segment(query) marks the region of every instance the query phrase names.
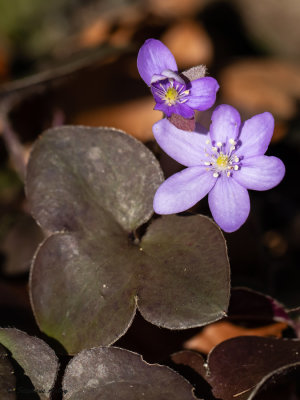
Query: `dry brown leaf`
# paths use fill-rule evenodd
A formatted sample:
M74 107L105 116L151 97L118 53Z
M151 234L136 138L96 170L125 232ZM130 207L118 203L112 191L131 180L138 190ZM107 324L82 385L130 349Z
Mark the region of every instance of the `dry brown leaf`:
M204 7L210 0L163 0L165 1L157 0L147 0L147 7L152 13L161 17L180 17L190 15L194 15L198 11Z
M79 47L91 47L102 44L104 42L108 39L111 26L110 22L106 19L99 18L92 23L87 26L80 34L78 39L78 43Z
M161 111L154 112L152 110L155 104L152 97L147 97L136 100L116 105L107 106L97 109L86 111L81 113L76 116L72 123L93 126L111 126L123 130L129 134L144 142L153 139L152 128L153 124L163 117Z
M248 114L251 115L261 112L268 111L283 120L288 120L294 117L297 112L297 102L300 98L300 66L279 60L271 59L248 59L231 65L222 72L219 79L224 100Z
M287 324L281 322L257 328L250 329L234 325L227 321L220 321L207 326L198 334L193 337L184 343L184 348L201 352L206 354L210 352L210 350L218 344L226 340L234 337L243 336L262 336L266 337L270 336L275 337L282 337L282 331L287 328Z
M177 62L179 69L182 69L191 66L202 64L211 64L213 57L213 43L202 25L192 20L186 20L177 23L167 30L161 39L172 52Z

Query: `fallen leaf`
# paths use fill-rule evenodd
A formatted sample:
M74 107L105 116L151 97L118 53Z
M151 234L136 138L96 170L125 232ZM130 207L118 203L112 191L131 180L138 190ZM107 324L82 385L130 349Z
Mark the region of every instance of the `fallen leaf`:
M201 332L190 339L184 343L184 348L191 350L196 350L203 353L207 354L214 347L220 343L226 340L234 337L243 336L259 336L268 337L270 336L278 338L282 337L282 331L287 328L287 324L282 322L276 323L270 325L257 328L250 329L238 326L226 321L221 321L209 325L204 328Z
M211 64L213 57L213 45L211 40L203 26L201 24L189 19L182 21L175 24L165 32L161 39L172 52L180 69L190 66L201 64Z
M112 126L127 132L131 135L144 142L148 141L153 139L152 128L153 124L159 120L162 116L161 112L155 112L152 110L155 104L153 98L151 96L123 103L84 111L76 115L72 123L91 126Z
M237 107L242 111L250 115L266 111L270 112L279 118L287 121L296 115L298 109L297 104L300 98L300 67L295 64L279 60L268 58L270 59L248 59L235 63L224 69L220 76L219 81L222 90L223 100ZM278 136L282 136L282 125L281 132L277 132Z
M156 15L163 17L174 17L178 16L180 17L188 15L194 15L198 10L202 9L209 0L184 0L186 1L178 0L163 0L165 1L157 0L148 0L147 5L150 11Z

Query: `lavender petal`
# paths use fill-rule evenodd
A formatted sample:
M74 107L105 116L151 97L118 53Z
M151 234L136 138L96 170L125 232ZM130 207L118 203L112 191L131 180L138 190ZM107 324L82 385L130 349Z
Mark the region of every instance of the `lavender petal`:
M262 155L266 152L274 131L274 120L273 116L268 112L264 112L266 113L259 114L244 122L241 131L239 138L240 146L237 150L236 153L237 156L244 156L248 157Z
M147 85L150 87L152 76L156 74L160 76L163 71L168 70L177 71L177 65L174 57L170 51L163 43L158 40L154 39L148 39L142 46L139 51L137 59L137 67L140 75Z
M191 87L189 97L186 103L189 106L193 109L201 111L206 110L214 104L216 100L216 93L219 88L218 82L214 78L208 77L204 77L191 82Z
M187 105L178 103L172 106L170 106L164 102L160 102L162 101L160 99L156 104L154 108L155 110L159 110L163 112L167 117L171 117L172 114L178 114L185 118L192 118L194 115L194 111L189 107Z
M238 171L234 172L233 177L239 184L249 189L262 191L263 190L268 190L274 187L279 184L283 177L285 173L285 167L281 160L276 157L260 156L245 159L242 163L242 168Z
M226 232L232 232L237 230L246 220L250 211L250 201L247 189L239 184L231 177L225 175L218 178L216 183L210 192L208 197L210 210L211 210L213 217L217 224Z
M153 133L156 140L160 147L171 157L181 164L189 167L203 165L206 160L205 149L206 145L207 135L200 133L184 131L175 127L171 122L166 119L162 119L153 125Z
M206 171L206 167L201 166L191 167L173 175L164 182L158 189L154 197L153 207L155 212L159 214L169 214L178 213L186 210L193 206L207 194L214 185L216 181L210 172Z
M236 139L238 135L239 131L240 123L241 123L240 116L237 110L231 106L227 105L219 105L214 111L212 115L212 122L210 128L210 136L212 141L224 143L228 142L229 139Z

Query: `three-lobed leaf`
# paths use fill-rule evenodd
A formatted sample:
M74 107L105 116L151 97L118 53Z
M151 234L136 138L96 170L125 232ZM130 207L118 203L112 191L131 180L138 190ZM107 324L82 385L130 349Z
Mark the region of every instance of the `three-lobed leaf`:
M152 202L155 191L163 179L159 164L150 151L141 143L120 131L107 128L66 127L51 129L43 134L36 144L30 158L27 175L27 195L32 213L42 227L51 233L39 249L35 257L30 276L30 292L33 309L40 328L49 335L60 341L71 354L86 348L113 343L127 330L134 316L137 304L144 318L155 324L172 329L180 329L203 325L221 318L226 312L229 296L229 266L225 241L219 228L208 218L201 216L166 216L153 222L141 240L136 234L137 228L148 220L153 213Z

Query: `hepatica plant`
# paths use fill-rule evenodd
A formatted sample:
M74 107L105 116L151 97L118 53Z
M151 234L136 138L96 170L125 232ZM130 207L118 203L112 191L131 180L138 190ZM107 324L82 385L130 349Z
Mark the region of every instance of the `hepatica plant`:
M251 208L247 189L266 190L278 184L284 176L284 165L277 157L264 156L273 133L274 121L270 113L259 114L242 124L238 112L231 106L221 105L213 113L209 133L197 125L195 131L185 131L175 127L166 117L153 126L154 136L160 146L172 157L187 168L164 181L160 164L147 147L125 133L112 128L92 128L73 126L57 127L44 132L34 145L27 168L26 189L29 206L32 214L47 236L35 254L30 271L30 298L35 318L41 331L58 342L73 357L63 375L62 366L59 376L63 376L62 382L57 380L59 361L51 348L45 342L12 328L0 329L0 365L0 398L15 399L16 382L12 373L11 357L19 364L30 379L35 393L42 399L87 400L111 398L115 400L156 399L192 400L196 398L191 385L168 367L146 364L137 354L112 346L128 329L138 308L142 316L152 324L172 330L203 326L225 317L229 307L230 275L226 244L221 229L231 233L244 223ZM253 388L252 395L268 379L299 367L299 341L264 342L251 339L251 352L244 353L244 341L232 341L214 351L208 363L199 358L195 365L192 355L179 355L173 359L194 366L209 383L218 398L231 400ZM168 117L175 113L183 118L192 118L195 110L205 110L213 105L218 87L216 80L210 77L196 77L198 69L179 75L173 55L161 42L150 38L139 50L138 69L143 79L150 87L158 108ZM153 212L160 214L174 214L188 209L208 193L212 214L217 224L204 215L177 216L167 215L152 219ZM250 366L251 375L258 358L257 348L266 365L250 378L247 368L241 375L248 378L235 383L235 372L239 368L239 361ZM275 320L273 301L263 297L269 311L266 315ZM291 327L295 328L286 311L280 313ZM271 357L273 347L279 351L278 356ZM231 363L236 353L240 358ZM288 356L281 357L284 350ZM247 313L252 313L250 304Z

